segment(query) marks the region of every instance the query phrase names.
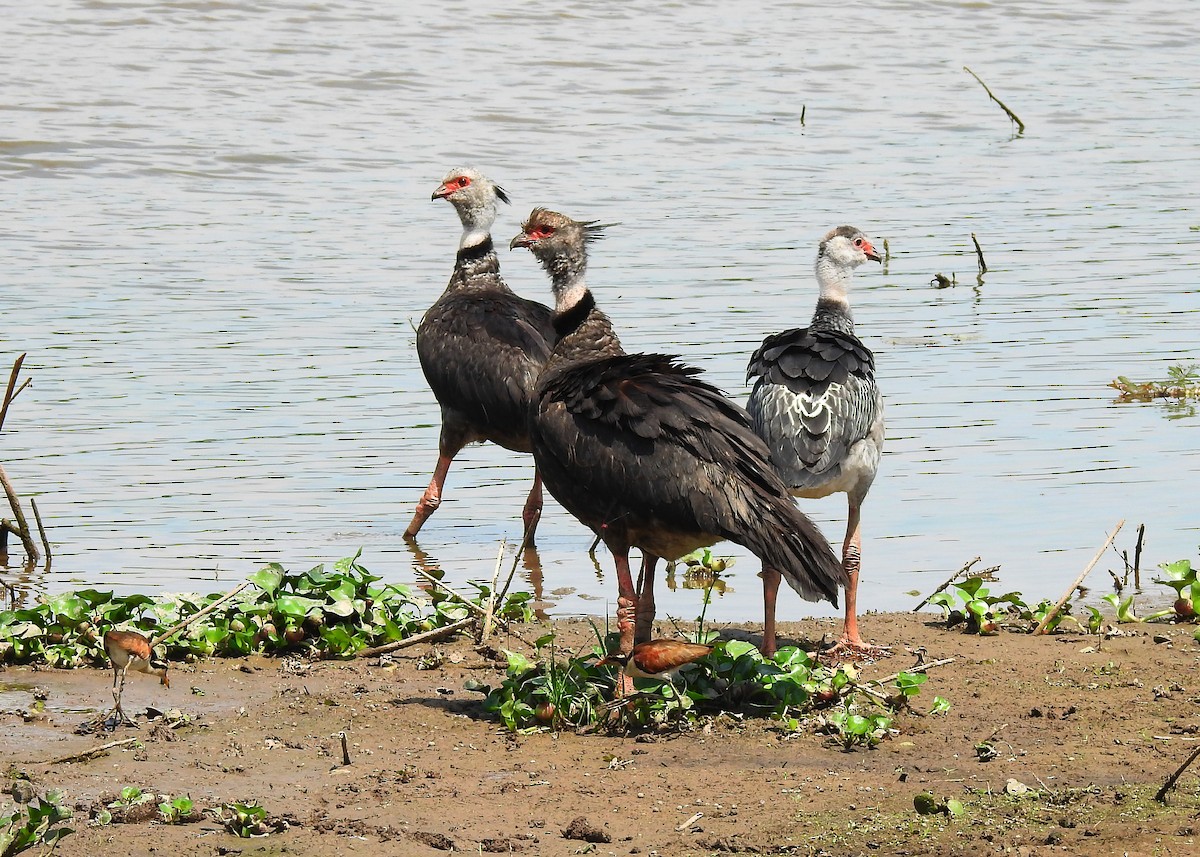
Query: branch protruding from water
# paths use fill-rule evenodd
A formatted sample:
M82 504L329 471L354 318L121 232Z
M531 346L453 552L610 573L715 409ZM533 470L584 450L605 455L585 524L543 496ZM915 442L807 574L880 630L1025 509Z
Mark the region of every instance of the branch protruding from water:
M988 270L980 244L974 232L971 233L971 238L975 248L977 257L980 277L984 274L986 274Z
M962 67L977 80L991 99L997 103L1004 111L1007 115L1018 127L1018 135L1023 134L1025 129L1024 123L1020 119L1010 108L994 95L990 89L979 76L968 67Z

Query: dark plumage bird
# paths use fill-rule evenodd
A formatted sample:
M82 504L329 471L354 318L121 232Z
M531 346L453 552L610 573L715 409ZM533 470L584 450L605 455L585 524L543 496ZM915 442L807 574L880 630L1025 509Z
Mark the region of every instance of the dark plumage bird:
M831 230L820 243L815 269L820 291L812 321L808 328L794 329L768 336L749 362L748 379L757 378L747 405L756 432L766 441L773 463L794 496L817 499L838 492L847 493L849 510L842 560L847 581L844 631L836 649L865 655L874 651L860 637L856 613L856 595L861 557L860 509L878 469L884 437L883 402L876 382L874 356L856 336L847 295L854 269L866 261L881 259L864 233L848 225ZM773 613L779 578L764 571L766 610Z
M473 168L452 170L431 197L450 201L464 226L453 273L443 294L425 314L417 331L416 346L422 370L442 410L438 462L431 480L404 535L415 538L425 521L440 505L444 483L453 458L469 442L491 441L513 451L531 452L526 421L535 382L555 340L550 308L515 295L501 278L490 231L496 216L496 200L509 201L502 188ZM542 507L541 479L537 471L522 514L530 546Z
M510 247L528 247L550 275L556 300L554 322L559 340L537 383L530 433L535 460L549 491L567 510L601 537L615 560L619 588L618 615L622 652L630 652L635 641L633 617L637 618L637 642L648 640L654 613L653 572L659 558L673 559L726 538L746 547L772 568L777 568L810 600L826 599L836 604L843 573L826 540L796 507L770 464L767 446L753 433L747 413L711 386L695 378L699 371L663 354L625 354L608 318L598 308L584 280L587 261L586 244L599 235L599 227L542 209L535 209ZM643 588L636 593L627 557L632 546L643 553ZM765 645L774 646L774 625L765 630Z

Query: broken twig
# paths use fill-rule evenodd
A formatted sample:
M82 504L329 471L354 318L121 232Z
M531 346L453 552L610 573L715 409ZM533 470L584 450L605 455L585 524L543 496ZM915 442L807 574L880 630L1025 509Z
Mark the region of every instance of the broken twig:
M474 624L477 620L473 617L469 617L448 625L378 646L360 650L355 654L356 658L370 657L389 653L401 649L449 636Z
M49 569L51 564L52 558L51 548L45 528L35 499L31 497L30 503L45 552L45 568Z
M138 741L140 738L135 736L131 738L117 740L80 752L69 754L51 759L43 764L56 764L73 761L82 761L92 756L110 749Z
M912 609L912 612L917 612L930 601L933 597L947 588L957 579L968 571L975 564L981 561L981 557L977 556L968 562Z
M1200 747L1198 745L1183 763L1180 767L1175 770L1167 779L1164 784L1155 795L1155 800L1161 803L1165 803L1167 793L1173 788L1180 777L1186 770L1200 755Z
M976 79L985 90L989 97L999 105L1013 122L1018 126L1018 134L1023 134L1025 129L1024 123L1016 115L1010 108L997 98L979 76L974 73L969 67L964 66L963 68Z
M897 679L903 673L922 673L934 668L955 662L956 658L946 658L938 660L916 665L905 670L894 673L882 679L874 679L869 683L875 683L882 686Z
M976 252L978 263L980 276L987 273L988 268L984 259L984 255L976 235L972 231L971 236Z
M253 583L250 581L244 581L225 595L166 631L155 636L150 643L151 649L179 631L189 626L204 616L212 612L218 607L229 601L236 595Z
M1036 635L1043 634L1048 626L1058 614L1075 591L1099 561L1124 524L1125 520L1121 519L1109 535L1097 553L1051 610L1047 613L1032 633Z

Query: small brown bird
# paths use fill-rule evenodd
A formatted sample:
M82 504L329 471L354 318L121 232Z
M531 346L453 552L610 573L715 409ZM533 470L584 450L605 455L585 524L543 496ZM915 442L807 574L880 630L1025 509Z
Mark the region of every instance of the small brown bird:
M678 677L681 668L706 656L712 652L712 646L669 639L657 639L635 645L628 655L617 653L611 654L599 661L596 665L617 664L623 666L626 676L671 681Z
M121 696L126 675L130 670L158 676L162 685L169 688L168 668L166 663L158 660L153 657L149 639L135 631L110 630L103 637L103 647L111 662L114 672L114 681L112 691L115 706L113 711L119 722L137 726L135 722L124 713L121 704Z

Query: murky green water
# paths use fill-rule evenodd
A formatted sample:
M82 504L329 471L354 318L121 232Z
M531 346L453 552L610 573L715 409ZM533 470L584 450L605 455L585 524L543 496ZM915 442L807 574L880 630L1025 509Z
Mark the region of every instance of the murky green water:
M879 10L772 1L734 12L729 4L564 3L534 12L505 3L346 3L46 2L8 14L0 79L0 176L3 180L4 360L28 351L24 375L34 381L13 406L1 437L5 468L21 492L37 496L57 553L50 574L5 576L35 588L222 589L268 560L299 569L363 549L366 566L393 579L410 579L413 556L400 537L435 459L436 409L415 361L412 327L449 277L458 230L451 208L428 197L449 166L474 162L502 182L515 201L495 230L507 241L533 204L620 224L594 252L590 282L630 348L681 352L740 399L746 358L765 334L808 321L815 295L810 263L822 232L846 221L889 243L890 265L861 271L852 295L861 336L876 351L890 418L883 471L865 507L864 606L902 608L976 554L1001 567L1005 587L1056 597L1120 518L1148 523L1148 562L1196 555L1197 416L1158 404L1117 406L1105 384L1118 374L1156 379L1172 365L1200 360L1200 216L1195 207L1200 131L1200 23L1167 3L895 3ZM475 448L463 455L420 545L456 579L490 576L499 539L515 539L531 465L497 449ZM599 574L585 555L590 534L552 505L540 529L544 594L555 612L600 612L616 591L606 557ZM728 591L709 610L718 619L760 618L757 566L738 548ZM546 282L526 253L502 256L508 282L525 295L547 298ZM1022 137L962 67L969 64L1028 125ZM837 498L805 505L837 540L845 511ZM695 616L698 596L677 591L660 598L660 614ZM970 234L979 236L990 270L979 286ZM807 615L811 608L788 595L781 616ZM957 275L957 288L931 289L936 272Z

